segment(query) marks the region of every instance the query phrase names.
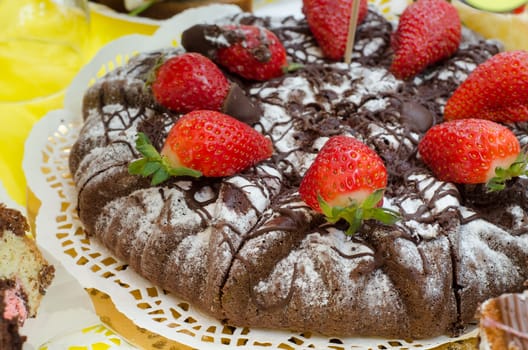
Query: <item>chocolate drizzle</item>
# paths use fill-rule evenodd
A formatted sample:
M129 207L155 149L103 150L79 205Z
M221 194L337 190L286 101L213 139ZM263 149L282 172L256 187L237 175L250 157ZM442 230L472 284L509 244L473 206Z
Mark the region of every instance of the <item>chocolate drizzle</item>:
M265 82L236 81L245 94L258 103L263 113L253 126L274 141L274 157L233 177L222 179L172 179L154 189L144 180L128 175L126 165L140 155L132 147L137 131L145 132L160 150L170 126L180 117L156 104L145 87L146 74L161 55L170 56L180 52L174 49L140 55L90 88L84 100L85 125L72 151L70 165L79 193L79 214L86 228L142 275L227 323L235 325L311 330L327 334L370 335L393 337L424 337L457 331L473 319L476 304L487 296L517 288L528 276L526 265L528 246L524 237L528 230L526 178L514 180L502 197L490 197L478 188L463 187L438 181L423 164L416 149L420 139L430 126L441 122L444 102L475 66L499 51L495 44L467 37L454 57L434 65L411 81L398 81L388 71L391 58L390 38L393 28L380 14L370 10L364 23L359 27L351 65L324 60L305 20L260 18L244 13L218 22L267 26L283 41L291 61L303 64L305 68ZM403 219L391 228L369 220L356 237L344 237L344 223L329 224L300 200L297 189L303 175L328 137L341 134L355 136L377 151L384 160L390 175L384 204L400 212ZM528 144L526 123L511 125L523 144ZM490 267L490 255L509 257ZM475 279L476 271L488 277Z

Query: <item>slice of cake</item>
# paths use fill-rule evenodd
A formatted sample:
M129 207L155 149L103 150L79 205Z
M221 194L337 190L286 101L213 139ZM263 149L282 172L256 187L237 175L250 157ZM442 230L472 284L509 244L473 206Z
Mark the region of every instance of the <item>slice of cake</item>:
M17 210L8 208L4 204L0 204L0 304L2 313L0 319L0 350L21 349L26 338L18 333L19 329L28 317L35 317L42 298L54 275L54 267L48 264L38 249L34 240L27 235L29 231L29 225L23 214Z
M523 293L512 293L504 294L498 297L490 299L483 303L480 308L480 349L495 350L523 350L528 349L528 290Z

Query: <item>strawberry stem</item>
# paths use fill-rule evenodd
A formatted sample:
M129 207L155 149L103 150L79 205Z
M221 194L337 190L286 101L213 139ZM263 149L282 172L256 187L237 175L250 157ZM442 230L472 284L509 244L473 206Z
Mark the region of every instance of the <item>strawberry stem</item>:
M383 189L376 190L370 195L360 205L353 199L347 207L336 206L332 206L319 195L318 198L319 204L322 211L330 223L335 223L342 219L349 223L349 227L345 233L348 235L354 235L360 227L364 220L376 220L388 225L391 225L400 219L399 213L395 211L385 208L377 207L377 204L382 200L384 191Z
M166 61L166 56L162 54L156 59L156 61L152 67L146 72L145 79L145 86L150 88L156 80L157 78L157 73L159 69Z
M282 67L283 73L291 73L303 68L304 68L304 65L300 63L291 62L286 65Z
M154 4L158 0L150 0L152 1L148 1L143 4L132 10L128 13L131 16L137 16L146 10Z
M528 158L527 153L521 152L515 161L507 168L497 167L495 170L495 177L491 178L486 184L486 186L489 192L502 191L506 186L506 182L511 179L520 176L524 175L528 175Z
M153 185L157 185L165 181L172 176L185 176L198 177L203 176L201 172L182 166L176 167L171 166L167 157L161 155L151 143L148 137L143 133L139 131L136 141L136 148L144 157L129 163L128 172L133 175L139 175L145 177L152 176L151 183Z

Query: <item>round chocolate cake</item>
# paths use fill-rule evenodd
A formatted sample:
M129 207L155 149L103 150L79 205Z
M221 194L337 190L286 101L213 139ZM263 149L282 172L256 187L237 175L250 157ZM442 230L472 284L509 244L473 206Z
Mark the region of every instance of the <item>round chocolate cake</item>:
M453 56L434 64L410 80L398 80L389 71L392 54L390 39L395 26L371 7L358 29L351 65L325 59L304 18L259 18L245 12L218 22L252 24L271 29L284 44L290 61L302 64L302 68L279 77L261 82L238 79L226 72L263 112L252 126L273 141L274 156L233 176L217 178L174 177L153 187L149 179L129 174L128 165L141 156L134 146L138 131L145 134L160 151L172 125L182 116L158 104L147 84L149 73L160 60L183 53L182 47L139 54L95 83L85 94L83 108L84 125L70 155L70 169L78 191L78 212L88 234L94 236L142 276L229 325L288 329L334 335L393 337L409 339L460 333L468 323L474 322L478 304L489 297L522 290L524 281L528 279L528 179L522 176L509 181L507 189L496 194L488 193L483 185L464 185L442 182L423 163L417 151L418 142L430 127L441 122L446 100L475 67L500 51L498 43L482 40L464 28L460 46ZM388 179L383 206L398 212L402 219L392 226L367 219L354 236L345 235L347 223L331 224L304 203L298 192L300 181L326 140L335 135L353 135L378 153L387 167ZM509 123L522 145L528 144L528 123Z

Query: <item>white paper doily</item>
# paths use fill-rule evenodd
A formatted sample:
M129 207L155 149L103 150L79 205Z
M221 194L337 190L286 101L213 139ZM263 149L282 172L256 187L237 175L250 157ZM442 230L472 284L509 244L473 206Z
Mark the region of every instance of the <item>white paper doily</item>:
M68 168L69 151L76 139L81 125L80 115L82 97L86 87L105 73L126 62L129 57L140 51L147 51L176 44L183 29L193 24L239 12L237 6L214 5L209 7L189 10L164 23L152 37L136 35L121 38L104 47L87 66L83 68L67 91L64 109L50 112L35 125L26 142L26 150L23 165L29 187L42 204L36 219L38 243L56 257L84 288L95 288L109 295L117 308L138 326L171 340L201 349L335 349L426 349L459 339L441 337L413 342L368 338L330 338L307 333L302 334L283 331L231 327L222 325L219 321L201 313L188 303L164 292L141 277L116 258L96 241L86 237L76 212L76 193ZM465 334L462 338L475 337L475 331Z

